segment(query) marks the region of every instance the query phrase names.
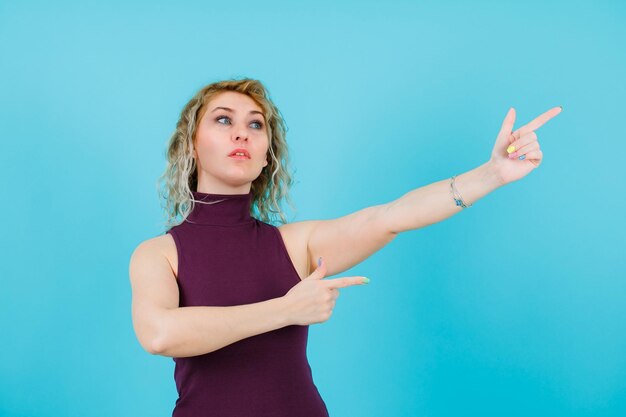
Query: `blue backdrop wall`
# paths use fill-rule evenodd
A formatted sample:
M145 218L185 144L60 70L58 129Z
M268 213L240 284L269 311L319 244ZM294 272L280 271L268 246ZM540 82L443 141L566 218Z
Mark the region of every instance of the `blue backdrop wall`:
M624 416L626 412L626 284L623 157L621 148L626 66L626 5L618 1L443 1L317 2L161 2L29 1L0 3L0 117L3 232L0 236L3 272L0 311L0 415L5 416L169 416L176 398L172 358L147 354L132 331L128 261L138 243L162 232L162 217L154 183L165 167L165 147L183 105L201 86L221 79L247 76L263 81L285 117L296 182L291 192L298 211L288 211L290 221L339 217L368 206L392 201L413 189L469 170L487 161L506 111L512 106L517 110L516 128L556 105L564 111L537 131L545 160L526 178L499 189L444 222L406 232L359 265L341 275L368 275L370 286L345 288L329 322L311 326L308 353L315 381L333 416Z

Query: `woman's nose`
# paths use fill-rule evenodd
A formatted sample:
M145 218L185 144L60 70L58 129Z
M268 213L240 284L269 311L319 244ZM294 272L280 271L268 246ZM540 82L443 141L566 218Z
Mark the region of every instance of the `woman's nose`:
M248 137L247 131L246 131L245 127L241 127L241 126L235 130L233 134L235 142L236 141L243 140L247 141Z

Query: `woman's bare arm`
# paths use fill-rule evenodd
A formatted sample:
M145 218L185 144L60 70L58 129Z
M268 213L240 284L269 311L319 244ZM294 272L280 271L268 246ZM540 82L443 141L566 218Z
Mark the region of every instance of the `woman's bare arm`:
M516 114L514 107L509 109L498 134L488 162L458 176L456 183L459 192L466 202L471 204L498 188L523 178L539 166L543 158L543 153L540 148L535 130L560 113L563 107L557 106L545 112L527 124L513 131ZM457 206L452 196L448 178L413 190L389 204L384 217L389 229L396 233L419 228L439 222L461 211L462 207Z
M395 234L428 226L442 221L463 210L464 209L456 204L450 189L450 179L446 178L410 191L399 198L387 204L387 209L381 221L386 225L386 229L391 231ZM491 163L484 163L476 168L458 175L454 183L466 203L473 204L502 185L495 169Z
M183 307L167 310L163 316L162 334L161 339L157 339L154 346L155 354L173 357L183 357L200 355L214 351L245 338L277 329L288 325L282 298L275 298L266 301L244 305L221 307L202 306L192 307Z
M313 262L321 256L328 262L330 275L336 274L355 266L393 240L399 233L424 227L442 221L463 210L463 206L457 205L456 196L451 190L451 177L411 190L396 200L383 204L374 205L335 219L300 222L291 226L304 230L309 260ZM516 114L514 108L509 109L498 134L489 160L476 168L456 176L454 185L466 204L472 204L502 186L522 178L538 167L544 157L534 131L561 112L563 107L557 106L545 112L527 124L513 131Z
M179 307L179 291L175 276L167 259L155 241L151 239L141 243L132 254L129 269L132 292L132 311L133 325L138 339L143 348L150 353L172 357L184 357L200 355L211 352L245 338L277 329L289 325L289 313L285 299L281 297L251 304L225 307Z

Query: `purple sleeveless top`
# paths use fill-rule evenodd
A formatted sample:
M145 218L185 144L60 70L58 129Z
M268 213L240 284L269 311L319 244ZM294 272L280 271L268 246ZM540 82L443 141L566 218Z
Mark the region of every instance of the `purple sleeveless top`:
M230 306L254 303L283 296L301 280L288 254L278 228L251 216L252 194L207 194L193 191L195 207L184 222L168 230L176 243L178 258L178 283L180 295L179 306ZM175 366L174 377L178 394L172 417L265 417L319 417L328 416L327 408L314 383L306 352L308 326L292 325L246 338L209 353L192 357L174 358Z

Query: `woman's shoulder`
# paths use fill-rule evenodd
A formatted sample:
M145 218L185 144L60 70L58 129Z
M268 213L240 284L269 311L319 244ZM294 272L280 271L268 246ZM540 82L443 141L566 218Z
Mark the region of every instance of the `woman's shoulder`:
M164 256L167 260L175 274L177 277L178 265L178 257L175 240L172 234L166 232L166 233L150 238L146 239L138 244L137 248L141 247L144 252L149 253L149 257L157 257Z

